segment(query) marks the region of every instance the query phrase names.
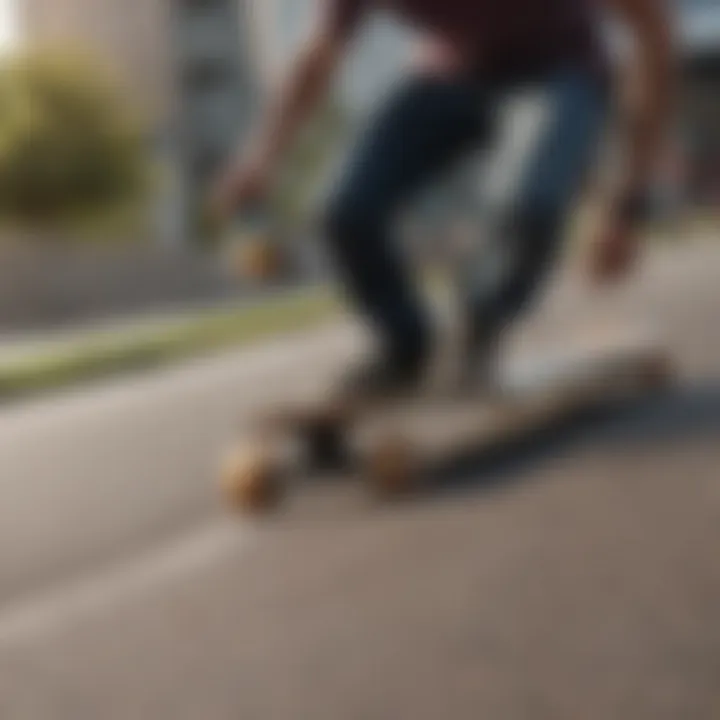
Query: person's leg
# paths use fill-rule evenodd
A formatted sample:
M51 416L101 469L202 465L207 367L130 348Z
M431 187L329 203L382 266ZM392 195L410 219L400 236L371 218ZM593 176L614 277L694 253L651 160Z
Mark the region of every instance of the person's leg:
M411 368L422 364L429 352L430 330L419 295L391 236L392 225L404 203L425 183L441 172L470 145L481 140L487 127L486 106L474 85L461 81L418 77L412 79L382 110L362 139L341 182L330 201L325 222L331 250L350 298L378 332L382 353L394 362Z
M472 315L468 362L481 361L485 346L496 342L501 331L533 300L557 253L569 214L595 157L605 124L607 101L606 90L588 73L570 70L555 75L547 80L544 94L548 104L546 122L531 156L525 165L520 184L498 240L507 261L502 271L489 280L469 288L468 304Z

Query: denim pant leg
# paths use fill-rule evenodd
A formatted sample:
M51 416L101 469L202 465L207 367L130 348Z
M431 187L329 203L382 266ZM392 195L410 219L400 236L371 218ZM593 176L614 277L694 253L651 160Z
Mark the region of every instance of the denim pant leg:
M373 325L386 349L395 355L416 356L426 351L429 341L428 320L416 289L392 236L392 226L402 205L427 182L432 180L473 144L481 141L486 128L485 105L475 84L460 79L453 80L422 77L414 78L385 105L362 139L327 208L326 229L332 255L354 307Z
M534 299L560 248L560 243L569 214L594 160L605 124L607 101L606 89L592 75L578 70L567 70L540 82L547 105L547 118L531 156L526 163L507 222L503 224L498 244L507 260L500 274L470 289L470 301L476 317L476 323L492 336L513 320Z

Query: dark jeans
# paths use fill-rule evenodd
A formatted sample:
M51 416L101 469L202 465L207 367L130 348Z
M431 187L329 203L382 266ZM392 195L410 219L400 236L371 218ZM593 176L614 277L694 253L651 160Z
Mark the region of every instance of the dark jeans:
M346 288L359 311L374 325L385 347L396 355L412 356L429 348L429 324L417 288L390 234L399 211L421 189L469 151L489 143L493 135L493 111L502 95L514 91L520 81L489 87L464 79L442 79L423 76L412 78L380 111L362 140L329 205L327 215L327 231L332 252ZM501 280L475 288L473 302L478 321L486 324L489 333L513 319L534 295L554 257L569 209L591 163L604 123L606 104L605 88L591 75L578 69L566 69L531 81L541 88L548 104L548 117L532 157L528 161L510 213L512 221L502 234L512 262Z

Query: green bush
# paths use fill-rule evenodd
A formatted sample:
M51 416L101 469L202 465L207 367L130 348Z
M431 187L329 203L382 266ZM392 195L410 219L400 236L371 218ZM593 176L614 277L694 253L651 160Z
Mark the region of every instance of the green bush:
M48 50L10 58L0 65L0 221L8 224L38 228L61 226L112 215L139 203L147 196L151 175L143 129L108 73L103 72L95 59L66 51Z

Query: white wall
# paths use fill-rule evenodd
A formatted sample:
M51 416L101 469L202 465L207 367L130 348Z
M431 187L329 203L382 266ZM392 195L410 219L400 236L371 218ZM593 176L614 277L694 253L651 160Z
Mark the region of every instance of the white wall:
M17 35L16 0L0 0L0 53L4 53L13 49L16 45L18 39Z

